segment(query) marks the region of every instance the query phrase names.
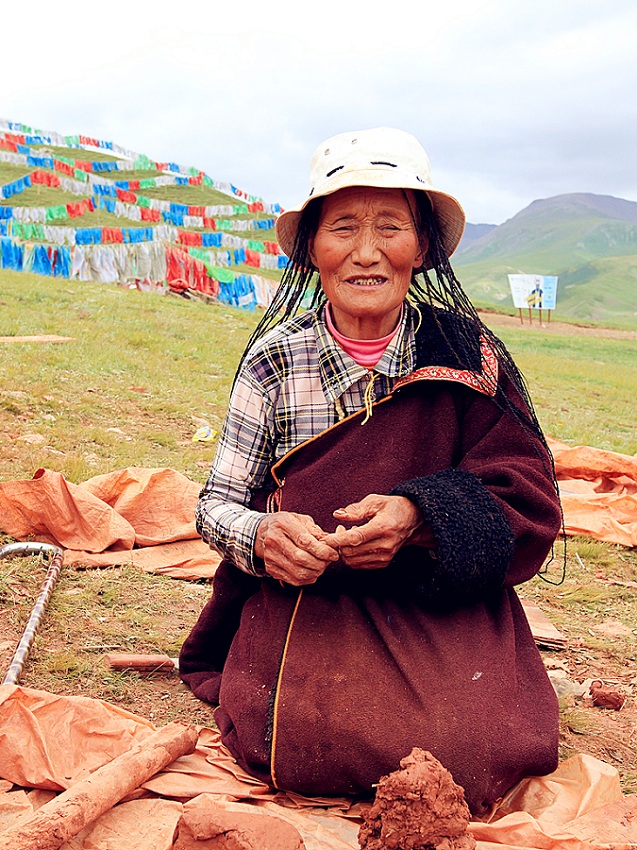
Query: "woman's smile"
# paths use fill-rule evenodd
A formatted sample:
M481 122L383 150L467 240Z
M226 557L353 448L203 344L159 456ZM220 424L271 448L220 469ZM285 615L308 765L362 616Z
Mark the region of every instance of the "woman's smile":
M364 277L356 277L347 279L347 283L354 286L363 286L368 287L381 286L386 282L386 278L382 277L362 278Z

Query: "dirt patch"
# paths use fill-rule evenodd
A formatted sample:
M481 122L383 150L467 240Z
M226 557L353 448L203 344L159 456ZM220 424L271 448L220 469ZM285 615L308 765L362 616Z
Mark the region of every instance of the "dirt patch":
M16 336L0 336L0 343L21 343L25 342L32 343L61 343L74 341L75 337L65 337L57 335L52 335L48 334L46 335Z
M533 323L529 325L528 316L524 316L524 322L520 321L519 317L488 311L482 311L479 316L488 327L506 327L515 328L523 332L539 332L558 335L571 335L628 340L637 340L637 331L617 329L577 324L553 320L547 321L546 315L541 325L538 318L534 318Z
M65 695L79 695L104 699L149 719L158 726L179 719L207 726L214 726L211 707L194 698L174 670L152 674L112 670L105 657L112 652L163 653L176 658L182 642L194 624L211 591L210 583L180 581L145 573L133 566L80 571L64 565L42 619L19 681L21 685ZM0 559L0 678L5 675L46 575L46 563L31 557ZM0 546L9 541L0 534Z
M637 665L633 659L591 649L582 640L572 640L564 651L543 653L546 666L553 669L560 667L566 673L568 680L574 683L601 682L605 688L620 695L623 699L620 709L596 705L588 687L581 695L563 694L560 698L561 713L560 734L561 757L565 758L581 752L590 754L616 767L622 778L625 792L637 793Z

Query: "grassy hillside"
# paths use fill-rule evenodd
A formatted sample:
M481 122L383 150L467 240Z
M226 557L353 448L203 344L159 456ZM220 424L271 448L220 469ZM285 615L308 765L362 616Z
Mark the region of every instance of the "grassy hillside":
M280 280L285 259L278 248L273 226L278 207L212 178L197 169L153 161L146 157L97 140L68 137L68 145L59 143L63 136L0 127L0 236L4 238L0 267L108 282L157 288L183 283L206 297L215 294L225 303L247 306L251 295L253 303L266 303L272 285ZM147 260L140 245L147 245L154 262ZM75 264L79 251L84 258Z
M559 275L557 311L560 315L597 320L637 317L637 204L619 199L590 195L567 195L535 202L517 215L460 251L453 261L459 275L472 296L484 302L512 306L507 274L519 273Z

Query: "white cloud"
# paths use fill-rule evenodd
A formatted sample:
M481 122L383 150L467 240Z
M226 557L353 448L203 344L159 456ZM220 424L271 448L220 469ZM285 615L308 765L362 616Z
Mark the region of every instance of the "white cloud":
M2 14L9 32L20 33L2 44L5 68L0 104L2 117L66 133L80 132L112 140L155 157L205 169L212 176L289 205L305 194L310 153L321 140L345 129L396 125L416 134L430 153L436 183L460 197L471 221L501 222L538 197L574 191L590 191L636 199L637 106L632 95L637 69L633 43L637 12L632 0L559 0L451 0L403 6L328 0L314 7L282 0L265 4L247 0L238 7L185 0L181 4L116 0L94 13L77 0L60 0L50 15L32 18L27 27L15 4Z

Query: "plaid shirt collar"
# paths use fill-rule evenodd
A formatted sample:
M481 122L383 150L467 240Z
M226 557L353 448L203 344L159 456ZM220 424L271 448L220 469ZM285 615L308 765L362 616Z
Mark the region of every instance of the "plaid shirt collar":
M320 374L323 391L328 401L332 403L354 384L371 372L393 378L404 377L413 371L415 360L415 333L414 322L415 310L406 302L399 329L373 370L369 370L355 362L338 344L329 332L325 320L323 306L314 315L314 328L316 336Z

